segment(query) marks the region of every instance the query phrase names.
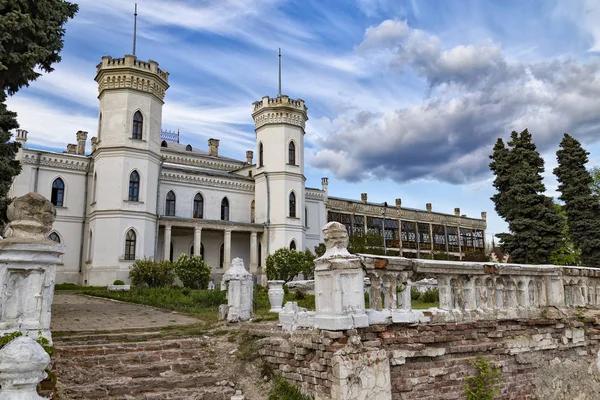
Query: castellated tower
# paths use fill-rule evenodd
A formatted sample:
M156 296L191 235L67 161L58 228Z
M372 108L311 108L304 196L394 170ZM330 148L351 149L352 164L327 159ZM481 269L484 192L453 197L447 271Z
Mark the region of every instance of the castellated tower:
M101 63L97 65L97 73L95 79L98 84L100 106L97 137L92 155L94 168L91 177L89 199L89 227L86 233L87 251L93 255L84 276L85 283L92 285L99 283L88 280L90 269L94 269L93 279L104 282L116 279L127 280L128 266L133 262L131 249L125 249L126 238L133 232L135 240L128 243L135 243L135 259L154 256L156 224L156 207L161 158L160 153L162 114L165 93L168 88L168 73L160 69L155 61L144 62L131 55L120 58L103 57ZM120 257L114 257L115 250L108 250L118 248Z
M307 108L301 99L295 100L283 95L275 98L265 97L253 104L253 115L257 140L256 154L258 155L255 182L256 222L268 225L263 238L263 247L269 254L282 247L295 248L304 252L306 235L305 208L304 143L305 123L308 119Z

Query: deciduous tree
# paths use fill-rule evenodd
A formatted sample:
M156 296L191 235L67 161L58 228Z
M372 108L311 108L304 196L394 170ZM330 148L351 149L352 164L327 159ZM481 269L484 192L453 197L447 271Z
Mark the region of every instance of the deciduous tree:
M554 207L552 199L544 194L546 188L543 183L544 161L537 150L530 133L526 129L520 133L513 131L511 135L511 140L505 145L502 139L497 139L491 159L490 167L495 176L494 186L498 192L491 198L494 202L497 213L508 223L509 233L503 233L496 235L500 239L503 251L509 253L515 262L538 264L549 263L551 254L558 244L561 237L561 219Z
M570 234L575 246L581 250L581 260L584 265L591 266L600 265L600 204L597 198L592 194L591 187L593 183L592 177L586 168L589 153L583 149L579 141L566 133L557 152L558 166L553 170L559 182L558 190L561 194L560 199L565 202L564 206Z

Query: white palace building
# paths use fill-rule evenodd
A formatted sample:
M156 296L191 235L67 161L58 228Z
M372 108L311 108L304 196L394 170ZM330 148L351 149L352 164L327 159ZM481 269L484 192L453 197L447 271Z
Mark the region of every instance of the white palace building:
M97 69L99 108L97 136L91 138L91 154L85 154L88 132L77 131L77 144L69 144L63 153L34 149L27 146L27 130L16 130L15 139L23 145L17 156L23 167L21 174L14 179L10 197L20 196L28 192L37 192L50 199L56 207L57 218L49 238L66 244L67 250L57 271L57 283L70 282L85 285L106 285L117 279L128 281L129 266L138 258L175 259L181 254L199 255L210 265L217 282L234 257L241 257L252 273L261 277L266 256L282 247L312 251L322 240L321 228L329 221L335 220L345 224L351 234L365 232L382 234L388 253L414 257L425 257L434 251L445 251L460 259L466 252L484 249L485 213L478 219L461 216L458 208L453 215L432 212L429 202L424 210L404 209L399 198L393 206L368 202L364 192L360 201L329 197L327 178L322 178L321 189L305 188L304 163L304 139L307 110L304 101L283 95L273 98L266 96L252 105L256 136L256 151L247 151L245 159L239 160L219 155L219 139L208 139L208 151L179 143L179 136L161 130L163 104L169 76L155 61L144 62L131 55L120 58L103 57Z

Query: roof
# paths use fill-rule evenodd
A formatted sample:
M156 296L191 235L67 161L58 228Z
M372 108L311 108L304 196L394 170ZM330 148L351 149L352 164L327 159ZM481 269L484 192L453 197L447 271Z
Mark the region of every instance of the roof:
M198 156L208 157L222 160L232 162L240 163L245 164L245 159L244 161L227 157L221 156L211 156L208 151L202 150L194 147L189 144L185 145L177 142L162 141L163 145L165 142L167 146L165 147L161 145L161 152L165 151L191 155Z

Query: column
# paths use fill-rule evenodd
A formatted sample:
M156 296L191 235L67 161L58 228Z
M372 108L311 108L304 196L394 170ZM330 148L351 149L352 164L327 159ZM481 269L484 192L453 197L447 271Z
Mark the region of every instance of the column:
M433 236L433 232L432 223L429 223L430 242L430 249L431 247L430 254L431 256L433 255L435 243ZM432 258L434 258L433 257L429 257Z
M249 269L251 274L256 274L257 270L258 264L257 232L251 232L250 237L250 260Z
M448 225L444 224L444 229L445 245L445 249L446 253L449 253L449 242L448 237L447 226Z
M228 229L224 231L224 250L223 267L226 272L231 266L231 231L232 230Z
M169 260L170 258L170 254L171 234L171 226L169 225L170 226L165 225L164 230L164 235L163 256L163 260Z
M402 233L402 220L400 219L398 219L398 231L399 249L399 256L403 257L403 252Z
M194 227L194 254L192 255L200 257L201 255L201 236L202 228L198 227Z

